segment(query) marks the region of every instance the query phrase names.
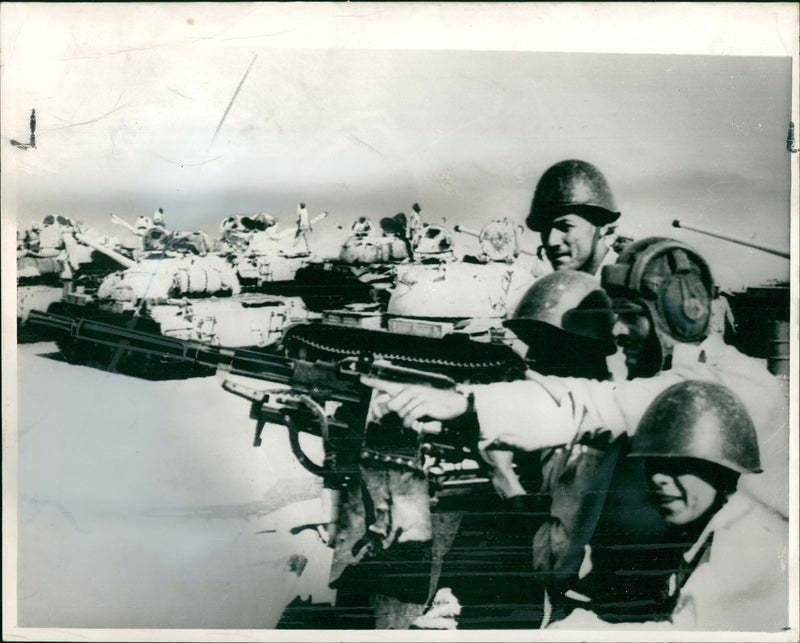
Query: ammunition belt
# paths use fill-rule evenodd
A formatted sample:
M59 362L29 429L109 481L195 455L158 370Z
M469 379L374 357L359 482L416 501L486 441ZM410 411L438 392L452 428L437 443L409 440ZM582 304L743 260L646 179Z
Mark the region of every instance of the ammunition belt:
M509 360L500 360L476 362L460 362L456 360L447 360L439 358L428 358L398 353L381 352L373 352L374 356L393 361L401 361L407 363L441 366L456 368L476 368L487 369L504 367L509 365ZM293 340L312 348L334 354L345 356L359 356L360 351L352 349L337 347L329 345L296 335Z
M415 458L379 452L372 449L362 449L360 456L362 460L381 464L382 465L388 465L393 468L397 468L411 471L417 473L424 474L425 470L422 465L415 462Z

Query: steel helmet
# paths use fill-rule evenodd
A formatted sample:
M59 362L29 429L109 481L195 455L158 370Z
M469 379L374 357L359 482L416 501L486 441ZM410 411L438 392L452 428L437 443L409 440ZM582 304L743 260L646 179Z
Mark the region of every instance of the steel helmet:
M716 383L690 380L673 385L661 393L648 408L640 422L633 438L630 456L669 457L681 457L705 460L739 473L761 473L761 468L757 436L753 423L742 401L726 387Z
M512 316L504 322L505 326L519 335L530 335L536 331L536 326L542 324L557 328L568 333L600 342L605 355L610 355L616 351L613 333L614 320L612 312L612 303L595 278L585 273L573 270L563 270L550 273L540 278L531 286L522 298Z
M630 244L614 264L603 267L601 281L604 288L612 298L620 297L643 305L648 311L662 350L662 359L669 355L676 341L687 343L700 341L706 336L711 313L711 304L714 285L710 269L705 260L689 246L674 239L651 237Z
M579 160L566 160L551 166L542 176L536 186L529 214L525 222L531 230L541 232L548 223L558 216L570 213L578 214L598 226L615 222L620 215L609 186L603 174L592 164Z

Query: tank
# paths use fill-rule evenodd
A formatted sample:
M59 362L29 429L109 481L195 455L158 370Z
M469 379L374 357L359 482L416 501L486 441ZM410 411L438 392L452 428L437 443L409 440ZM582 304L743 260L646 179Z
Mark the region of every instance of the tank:
M213 245L213 250L228 261L235 270L239 283L244 291L283 294L291 288L298 270L309 263L312 253L304 232L298 228L289 228L279 232L277 220L269 213L259 213L253 216L243 215L228 216L220 225L220 235ZM312 226L327 217L327 212L322 212L308 222L309 230L313 230Z
M387 303L387 290L394 285L394 265L411 259L411 247L399 234L399 225L392 221L391 232L386 229L388 218L382 221L383 227L379 228L367 217L360 217L351 224L350 234L342 244L336 258L311 262L296 272L296 284L301 290L304 302L309 309L318 312L351 304Z
M790 285L787 281L775 280L768 283L746 287L739 291L718 293L718 298L725 298L731 313L729 322L720 324L726 343L733 345L742 352L753 357L766 359L768 367L773 374L788 376L789 360ZM783 249L758 243L709 228L674 220L673 227L686 229L788 259L791 253Z
M76 282L93 289L107 275L127 265L131 260L130 255L122 254L118 239L111 237L100 237L92 233L87 226L60 215L47 215L40 224L35 224L26 230L17 232L17 320L18 342L39 341L39 337L24 327L31 310L46 311L51 304L60 300L65 288Z
M442 226L421 223L419 204L414 204L409 218L402 211L391 217L383 217L377 226L367 217L359 217L351 223L350 234L342 244L337 258L311 263L297 272L296 282L302 289L304 301L308 308L317 312L349 305L377 303L383 306L387 304L390 290L395 286L399 266L418 263L437 263L454 260L452 232Z
M161 226L134 226L141 245L126 268L107 275L94 290L77 284L47 308L49 312L77 320L89 319L176 339L195 341L218 347L264 349L277 342L288 325L308 319L308 313L299 298L284 297L246 290L240 280L240 273L228 254L211 251L214 245L203 232L172 232ZM90 345L75 339L60 337L58 346L68 360L79 363L99 362L105 365L113 364L116 370L152 379L211 374L212 370L196 366L186 369L163 361L145 360L118 350Z
M516 338L501 324L535 279L530 263L515 256L498 255L456 260L453 251L453 238L448 229L438 226L424 226L412 246L413 260L392 264L391 285L385 289L387 301L353 302L341 307L325 310L319 321L296 325L288 329L282 344L290 354L308 359L333 359L366 351L401 364L441 371L451 375L463 368L474 368L482 351L494 351L490 346L500 346L509 351Z

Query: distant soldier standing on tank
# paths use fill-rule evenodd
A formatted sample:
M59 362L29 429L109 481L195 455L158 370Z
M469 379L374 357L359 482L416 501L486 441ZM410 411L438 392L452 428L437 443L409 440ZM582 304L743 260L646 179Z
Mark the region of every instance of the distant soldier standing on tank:
M407 222L406 237L413 246L422 229L421 212L421 208L418 203L413 203Z
M546 255L554 270L571 269L599 276L600 267L613 263L618 258L612 247L616 228L615 223L621 216L606 178L593 164L579 160L565 160L552 166L545 172L537 183L526 223L530 229L541 234L542 246Z
M36 114L35 109L32 109L30 117L30 141L29 143L31 148L36 148L36 138L35 134L36 130Z
M294 239L295 244L301 235L306 247L306 251L310 253L310 248L308 242L307 233L311 231L311 226L307 209L305 203L302 202L298 204L297 211L297 219L296 223L297 227Z
M164 229L165 225L163 219L163 215L164 213L163 208L159 207L154 213L152 218L152 222L154 226L158 226Z

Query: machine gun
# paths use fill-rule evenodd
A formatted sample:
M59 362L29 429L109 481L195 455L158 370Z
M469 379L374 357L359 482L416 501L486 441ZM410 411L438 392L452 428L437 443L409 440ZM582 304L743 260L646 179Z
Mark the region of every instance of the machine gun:
M373 390L381 390L383 383L418 384L444 389L456 388L457 382L447 375L397 365L368 353L333 361L296 359L265 351L226 348L152 334L85 318L77 319L55 314L33 311L28 321L38 332L50 334L53 338L114 349L174 363L178 362L215 368L224 389L251 402L250 417L256 421L253 445L260 446L262 432L267 423L287 425L293 453L307 470L324 478L326 486L336 489L345 486L357 475L359 464L366 460L425 474L435 491L451 490L455 493L489 482L474 447L477 436L466 435L458 426L426 421L412 430L405 428L396 416L382 419L380 423L369 421ZM301 447L301 433L319 436L323 442L325 458L323 463L314 462ZM263 388L241 382L238 378L268 382L271 386Z

